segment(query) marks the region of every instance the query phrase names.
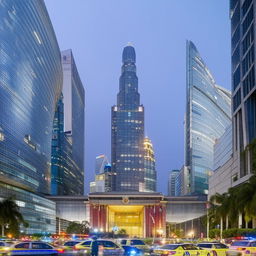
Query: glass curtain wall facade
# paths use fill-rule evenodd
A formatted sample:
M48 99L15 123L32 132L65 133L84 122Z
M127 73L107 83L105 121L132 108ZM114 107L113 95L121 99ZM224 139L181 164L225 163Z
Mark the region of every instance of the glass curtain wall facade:
M144 149L145 151L144 160L145 176L144 181L145 179L145 192L156 192L156 184L157 178L156 173L155 160L153 146L151 141L147 136L144 140Z
M80 171L76 163L73 158L72 154L73 152L72 139L69 132L64 132L64 111L63 96L62 94L59 100L55 114L54 120L52 140L52 163L51 168L52 174L52 178L51 189L52 187L51 195L83 195L83 180L81 180Z
M49 194L51 178L50 174L51 154L51 133L56 102L61 92L62 82L62 72L60 51L57 42L44 2L39 0L1 0L0 5L0 102L1 107L0 112L0 178L2 183L9 184L13 188L5 190L2 186L0 189L0 197L6 198L9 192L11 196L19 197L21 192L18 192L18 187L25 193L30 190L29 196L33 197L33 192ZM25 217L28 221L32 230L43 228L43 223L36 225L31 219L37 220L35 216L27 215L28 211L26 211ZM30 207L25 200L23 209L27 209ZM47 221L43 216L41 221Z
M144 172L145 174L144 165L144 107L140 103L140 96L138 90L138 79L136 73L136 58L135 49L131 46L126 46L123 51L122 60L123 63L122 67L121 76L119 82L119 92L117 98L117 105L112 107L112 125L111 129L112 133L111 143L112 163L112 169L113 173L116 173L116 180L115 191L144 191L145 188L144 183Z
M73 55L70 49L61 52L62 57L63 79L63 87L62 94L63 92L64 114L64 131L68 137L69 142L72 146L72 159L77 168L69 171L75 176L79 179L77 185L78 187L76 191L80 191L78 195L83 195L84 173L84 145L85 121L84 117L85 105L85 91L78 72Z
M84 189L84 118L85 98L83 85L80 79L75 63L73 55L71 50L61 51L63 74L63 86L62 95L56 107L52 137L52 178L51 195L83 195Z
M238 179L250 174L252 171L252 156L248 153L244 158L240 158L241 153L246 147L249 144L256 138L256 101L255 66L255 12L256 4L255 0L230 0L231 33L232 75L232 98L233 102L232 106L233 122L233 150L234 156L240 160L240 166L238 175Z
M178 175L180 171L181 170L172 170L169 172L168 181L168 196L175 196L176 178Z
M187 41L187 101L185 127L185 164L189 169L189 179L190 181L189 194L206 194L208 191L208 180L209 172L213 170L213 155L215 140L222 136L226 129L231 124L231 95L229 91L216 85L213 77L201 57L195 46L191 41Z

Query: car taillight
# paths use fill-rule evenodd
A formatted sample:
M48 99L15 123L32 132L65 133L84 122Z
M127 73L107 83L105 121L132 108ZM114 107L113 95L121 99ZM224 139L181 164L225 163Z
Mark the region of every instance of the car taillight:
M246 248L242 248L240 247L236 249L239 250L243 250L241 251L246 250Z
M172 255L176 254L176 251L170 251L169 250L168 255Z
M58 253L64 253L64 249L57 249Z

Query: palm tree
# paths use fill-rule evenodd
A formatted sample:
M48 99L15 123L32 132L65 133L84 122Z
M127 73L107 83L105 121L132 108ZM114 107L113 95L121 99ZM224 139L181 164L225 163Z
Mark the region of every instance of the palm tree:
M13 226L17 227L21 224L25 225L26 226L28 225L23 218L22 214L20 212L19 207L16 203L11 197L0 202L0 224L2 228L2 236L4 236L5 232L5 228L8 224L8 226Z
M249 182L244 183L239 187L238 188L238 199L237 206L241 213L242 212L244 214L246 223L247 222L249 221L253 218L256 217L256 190L255 192L256 184L256 175L254 175L247 181Z

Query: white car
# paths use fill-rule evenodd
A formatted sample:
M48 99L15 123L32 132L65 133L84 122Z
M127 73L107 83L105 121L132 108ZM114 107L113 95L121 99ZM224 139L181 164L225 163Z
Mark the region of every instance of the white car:
M35 241L29 242L25 241L27 242L22 242L15 244L10 247L9 254L7 254L13 256L13 255L17 256L30 255L47 255L56 256L60 254L58 253L63 253L63 249L59 249L55 248L47 243L39 241Z

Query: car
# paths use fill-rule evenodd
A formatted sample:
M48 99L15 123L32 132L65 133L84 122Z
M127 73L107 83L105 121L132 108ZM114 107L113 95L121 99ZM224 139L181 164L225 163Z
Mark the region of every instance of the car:
M252 256L256 255L256 240L238 240L233 242L232 242L229 248L230 249L226 251L226 255L229 256L241 256L245 255L248 256Z
M35 255L47 255L56 256L64 252L63 249L59 248L56 248L47 243L39 241L34 241L30 242L26 241L27 242L23 242L17 243L11 246L8 255L12 256Z
M126 255L130 255L131 253L135 255L142 255L140 254L148 255L151 253L151 249L150 246L146 245L145 242L139 239L122 239L120 242L121 246L124 248Z
M154 249L151 255L154 256L166 256L174 255L181 256L208 256L211 254L205 250L201 249L195 245L194 244L190 244L186 243L188 244L167 244L158 248Z
M62 248L67 249L73 249L75 245L76 245L82 242L80 239L80 241L78 240L69 240L71 241L67 241L63 244Z
M5 241L0 241L0 255L4 255L2 256L8 255L9 251L10 251L10 247L12 243L13 242Z
M212 256L226 256L226 252L229 248L228 246L222 243L214 242L200 242L202 243L198 243L197 246L202 249L206 250L211 253L209 254Z
M107 256L111 255L112 256L123 256L124 254L124 250L122 247L110 240L109 240L100 239L96 240L99 247L99 253L100 251L102 255ZM91 255L91 250L92 240L87 240L73 246L77 250L78 250L86 255Z

